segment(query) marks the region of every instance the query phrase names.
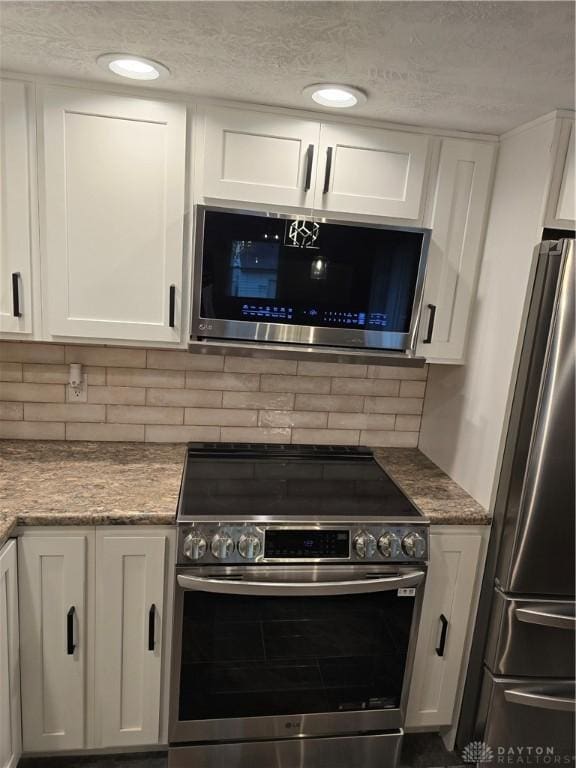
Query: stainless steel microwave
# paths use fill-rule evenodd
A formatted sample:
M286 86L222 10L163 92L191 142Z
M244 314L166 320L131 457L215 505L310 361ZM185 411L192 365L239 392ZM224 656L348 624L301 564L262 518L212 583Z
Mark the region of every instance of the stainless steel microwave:
M196 212L196 239L193 294L192 335L199 339L382 350L413 351L415 347L430 231L425 229L393 227L271 213L253 212L198 206Z

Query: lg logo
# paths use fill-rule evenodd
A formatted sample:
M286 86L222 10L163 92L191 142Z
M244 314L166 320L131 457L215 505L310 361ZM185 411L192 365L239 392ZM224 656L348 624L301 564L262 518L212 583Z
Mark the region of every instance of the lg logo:
M212 330L213 327L212 324L206 323L200 323L199 326L199 330Z
M286 721L284 727L287 729L300 729L301 727L301 721Z

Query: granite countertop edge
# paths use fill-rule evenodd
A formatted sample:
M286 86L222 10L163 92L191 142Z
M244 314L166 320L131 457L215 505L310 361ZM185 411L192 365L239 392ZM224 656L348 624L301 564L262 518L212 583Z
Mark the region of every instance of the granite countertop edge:
M19 526L174 525L185 450L184 444L113 443L1 440L0 448L0 548ZM378 461L432 525L488 525L491 519L487 511L417 449L387 448L374 450Z

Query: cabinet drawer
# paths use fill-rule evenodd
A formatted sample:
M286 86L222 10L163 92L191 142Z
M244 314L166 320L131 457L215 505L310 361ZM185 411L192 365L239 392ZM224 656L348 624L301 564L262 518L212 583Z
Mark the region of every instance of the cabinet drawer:
M547 601L509 598L496 589L491 622L493 630L488 640L486 659L488 666L497 674L523 676L564 677L569 678L574 676L575 666L574 639L575 619L575 603L567 601Z

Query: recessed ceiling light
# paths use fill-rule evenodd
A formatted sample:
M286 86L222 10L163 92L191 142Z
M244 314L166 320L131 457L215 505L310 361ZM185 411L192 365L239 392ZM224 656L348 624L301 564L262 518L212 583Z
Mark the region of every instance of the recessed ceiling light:
M142 57L130 54L116 53L110 53L98 56L97 63L104 69L118 75L132 79L139 80L154 80L165 77L168 77L170 73L168 68L158 62Z
M339 109L352 107L367 102L367 95L361 90L352 86L329 83L322 83L308 86L303 90L304 95L310 98L315 102L323 106Z

